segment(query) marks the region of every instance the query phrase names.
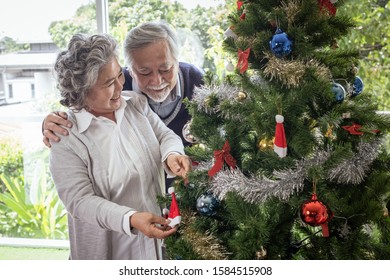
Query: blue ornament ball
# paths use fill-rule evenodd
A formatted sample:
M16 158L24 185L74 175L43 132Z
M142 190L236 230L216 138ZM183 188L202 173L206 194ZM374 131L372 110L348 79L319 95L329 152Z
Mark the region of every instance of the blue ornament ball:
M210 193L204 193L198 198L196 203L196 207L199 213L205 216L212 216L216 214L216 211L220 204L220 200L212 194Z
M275 33L275 34L272 38L269 43L271 51L275 54L276 57L283 57L289 55L292 51L292 42L288 37L288 35L279 28L278 28Z
M353 84L353 88L351 96L354 97L362 93L364 86L364 84L361 78L357 76L356 76Z
M341 102L343 101L346 93L344 88L341 84L337 83L334 82L332 86L332 91L335 95L335 97L336 101Z

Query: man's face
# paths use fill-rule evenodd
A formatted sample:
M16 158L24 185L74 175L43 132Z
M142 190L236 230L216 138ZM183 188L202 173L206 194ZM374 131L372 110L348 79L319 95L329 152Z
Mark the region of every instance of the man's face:
M133 64L130 72L134 80L137 84L141 91L154 101L156 102L160 102L164 101L175 86L177 82L178 64L170 52L167 42L164 39L150 44L146 47L132 51L133 59Z

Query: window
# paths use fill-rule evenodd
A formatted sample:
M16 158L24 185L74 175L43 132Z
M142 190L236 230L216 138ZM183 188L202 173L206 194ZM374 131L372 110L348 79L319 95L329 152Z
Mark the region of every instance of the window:
M31 98L34 99L35 97L35 84L31 84Z
M65 24L82 5L93 5L94 1L88 0L29 1L25 0L16 2L8 0L7 9L0 10L0 40L1 44L0 65L0 172L0 195L8 195L8 204L0 199L0 238L58 239L67 240L67 226L66 213L57 195L48 170L49 149L44 146L42 142L41 125L44 117L49 112L59 108L57 92L53 78L53 65L59 48L49 34L48 29L51 22L64 20ZM29 24L30 28L19 24L21 17ZM96 27L96 19L92 18L87 25ZM14 192L19 189L24 191L19 193ZM20 9L21 2L24 8Z
M13 88L12 84L9 84L8 87L8 97L11 101L13 98Z

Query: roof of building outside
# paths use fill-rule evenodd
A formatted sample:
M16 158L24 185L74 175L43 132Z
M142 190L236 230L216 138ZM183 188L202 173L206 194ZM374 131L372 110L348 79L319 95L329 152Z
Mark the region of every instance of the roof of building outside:
M10 54L0 55L0 68L6 67L9 68L22 68L26 69L31 68L37 69L38 68L52 68L57 57L57 53L12 53Z

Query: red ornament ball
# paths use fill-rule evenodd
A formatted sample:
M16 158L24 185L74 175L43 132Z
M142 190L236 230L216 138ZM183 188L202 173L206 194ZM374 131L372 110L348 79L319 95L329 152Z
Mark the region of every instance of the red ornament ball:
M308 224L312 226L319 226L324 224L328 222L333 216L333 214L331 210L322 202L317 199L316 194L313 194L312 198L308 201L301 205L300 212L300 216L302 220L303 221Z

